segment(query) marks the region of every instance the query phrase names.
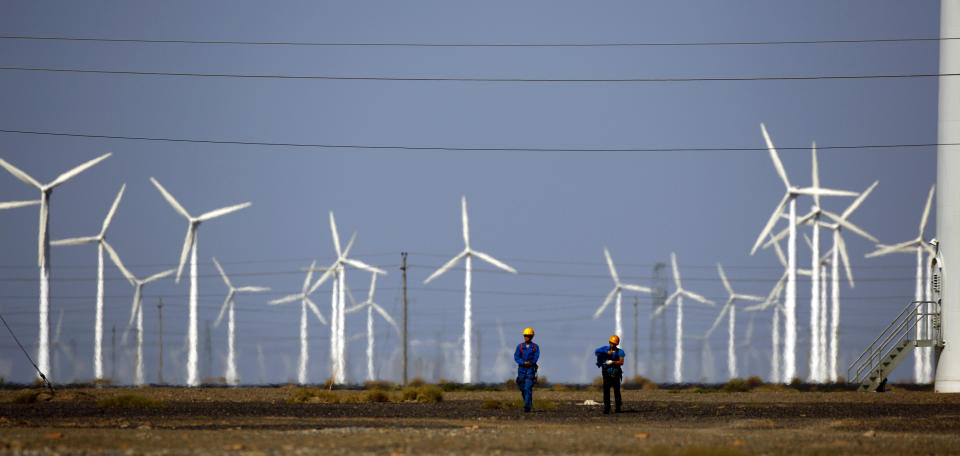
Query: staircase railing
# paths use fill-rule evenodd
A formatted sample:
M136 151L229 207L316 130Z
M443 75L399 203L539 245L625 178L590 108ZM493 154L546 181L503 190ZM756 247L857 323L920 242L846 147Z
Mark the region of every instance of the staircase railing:
M929 328L929 333L922 340L932 342L924 345L936 346L942 344L942 337L940 323L940 303L932 301L911 301L902 311L847 369L848 379L851 383L862 383L868 376L879 368L882 361L897 347L909 340L916 340L916 330L917 326Z

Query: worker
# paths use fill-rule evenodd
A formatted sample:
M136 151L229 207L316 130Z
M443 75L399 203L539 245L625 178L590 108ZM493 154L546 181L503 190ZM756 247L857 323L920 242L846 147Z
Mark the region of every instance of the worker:
M518 372L516 381L521 391L524 403L524 412L530 412L533 405L533 387L537 380L538 361L540 354L538 345L532 341L535 334L533 329L528 327L523 330L523 335L524 341L518 345L515 351L514 358L518 366Z
M608 346L601 346L594 351L597 359L596 365L601 368L603 383L604 414L610 414L610 391L613 387L615 398L615 409L616 413L622 412L622 401L621 397L620 384L622 380L622 366L624 362L625 354L623 350L618 348L620 341L619 336L615 334L610 337Z

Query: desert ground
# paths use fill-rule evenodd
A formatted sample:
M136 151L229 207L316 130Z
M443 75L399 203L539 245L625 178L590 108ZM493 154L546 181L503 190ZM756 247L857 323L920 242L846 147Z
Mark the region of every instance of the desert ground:
M51 395L43 388L6 387L0 390L0 454L558 454L652 454L675 455L728 454L960 454L960 396L895 388L886 393L804 392L784 387L758 388L745 392L722 392L701 388L624 390L625 412L603 416L600 405L584 405L585 400L602 401L602 394L592 387L537 389L537 408L527 415L517 408L518 391L445 391L440 402L405 401L399 388L372 395L369 391L285 386L256 388L92 387L60 388Z

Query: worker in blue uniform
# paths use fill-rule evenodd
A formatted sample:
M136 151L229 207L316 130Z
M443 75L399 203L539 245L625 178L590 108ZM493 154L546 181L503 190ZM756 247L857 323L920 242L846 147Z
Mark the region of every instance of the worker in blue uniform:
M515 351L514 358L518 366L518 372L516 381L522 393L524 404L524 412L530 412L533 405L533 387L537 379L538 360L540 355L538 344L531 342L535 334L533 328L525 328L523 332L524 341L518 345Z
M618 348L620 340L619 336L614 335L610 337L608 346L601 346L595 350L596 360L596 365L601 368L603 383L604 414L610 414L610 393L611 387L614 391L615 399L615 412L619 414L622 410L622 403L620 387L622 379L622 366L624 362L625 354L623 350Z

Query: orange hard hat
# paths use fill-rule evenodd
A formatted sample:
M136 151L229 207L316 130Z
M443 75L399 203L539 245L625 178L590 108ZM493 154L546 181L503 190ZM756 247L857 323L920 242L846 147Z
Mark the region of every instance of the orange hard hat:
M619 336L615 335L613 335L609 338L609 342L617 345L620 343L620 339Z

